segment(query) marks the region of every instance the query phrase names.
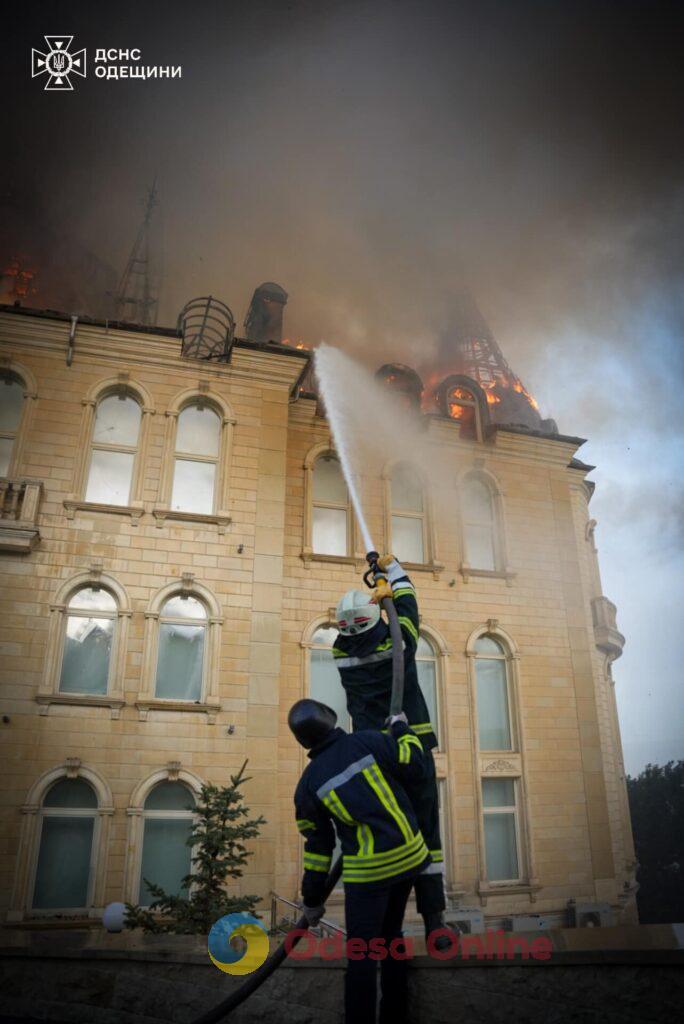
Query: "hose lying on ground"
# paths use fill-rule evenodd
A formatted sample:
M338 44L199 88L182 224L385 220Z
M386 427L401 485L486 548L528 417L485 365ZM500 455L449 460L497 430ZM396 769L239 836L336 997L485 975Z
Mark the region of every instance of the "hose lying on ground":
M233 992L214 1008L191 1022L191 1024L216 1024L226 1017L263 984L263 983L287 957L288 953L300 940L301 934L292 936L288 944L287 939ZM403 642L398 616L392 599L384 599L381 604L387 615L392 643L393 680L390 707L390 715L398 714L402 711L404 686L404 665ZM339 880L342 869L342 859L340 855L333 865L327 877L323 903L325 903ZM301 932L308 928L306 918L302 915L295 925L295 929Z

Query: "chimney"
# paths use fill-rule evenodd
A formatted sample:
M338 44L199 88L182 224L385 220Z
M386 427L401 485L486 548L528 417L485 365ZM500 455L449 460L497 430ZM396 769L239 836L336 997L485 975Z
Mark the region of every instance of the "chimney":
M283 310L288 298L287 292L278 284L271 282L265 282L255 289L244 323L247 339L261 343L278 343L282 342L283 326Z

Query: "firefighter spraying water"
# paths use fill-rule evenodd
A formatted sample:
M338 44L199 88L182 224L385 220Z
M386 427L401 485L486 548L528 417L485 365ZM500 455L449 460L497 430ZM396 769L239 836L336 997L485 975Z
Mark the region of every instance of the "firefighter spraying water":
M298 933L318 923L324 911L326 901L341 875L345 886L345 919L348 939L396 941L401 935L406 905L412 886L416 889L418 910L424 917L426 935L443 926L444 897L435 769L431 751L437 742L417 677L415 655L418 638L418 609L413 585L394 555L379 556L375 551L362 508L346 441L342 411L336 402L334 351L322 345L316 354L316 372L342 469L368 553L369 568L363 578L372 591L350 590L341 598L335 614L339 631L333 650L355 731L349 735L336 726L335 711L310 698L296 702L287 721L297 741L308 750L309 761L294 795L297 826L304 839L303 914L294 931ZM345 983L345 1020L354 1024L373 1024L376 1012L376 958L367 956L349 961ZM401 1024L407 1017L405 962L388 958L381 963L381 1020ZM239 989L193 1024L212 1024L223 1019L266 980L296 944L298 936L283 944ZM336 833L343 854L332 864Z

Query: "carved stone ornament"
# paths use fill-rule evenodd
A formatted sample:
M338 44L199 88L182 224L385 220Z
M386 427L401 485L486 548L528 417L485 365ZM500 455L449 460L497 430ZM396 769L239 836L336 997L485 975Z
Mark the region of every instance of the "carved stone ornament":
M172 761L168 761L166 766L168 774L169 781L178 781L179 775L181 768L181 762L177 760Z
M511 762L504 759L497 759L484 766L484 772L497 771L516 771L516 766Z
M66 778L73 779L77 778L79 770L81 766L81 759L77 757L68 757L65 761Z

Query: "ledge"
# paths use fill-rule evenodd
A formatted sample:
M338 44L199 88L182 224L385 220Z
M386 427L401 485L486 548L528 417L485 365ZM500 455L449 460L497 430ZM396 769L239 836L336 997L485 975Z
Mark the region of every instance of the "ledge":
M400 561L401 566L411 572L418 572L433 573L435 578L438 579L440 574L445 568L444 564L435 561L423 563L417 563L405 561Z
M487 900L492 897L518 895L529 895L530 902L536 902L536 895L542 888L541 884L535 881L530 882L508 883L504 883L496 884L482 881L476 887L476 891L480 898L483 906L487 906Z
M473 568L467 565L467 563L462 563L458 570L462 576L465 584L470 577L488 579L502 579L506 581L507 586L511 586L513 581L518 574L508 568L501 570L488 570Z
M64 499L63 504L67 514L67 519L74 519L75 511L87 511L130 516L134 525L137 525L137 520L143 516L144 510L141 506L121 505L91 502L75 499Z
M231 517L225 513L209 514L195 513L156 507L153 511L153 516L157 520L156 524L159 528L163 527L166 520L211 525L217 525L219 534L224 534L231 521Z
M40 693L35 696L35 700L40 706L40 715L47 715L51 704L74 706L99 707L110 707L112 718L119 718L121 709L125 704L125 699L109 695L102 695L70 693L54 693L46 694Z
M136 701L135 705L139 712L139 721L146 721L150 710L156 710L192 713L202 713L207 715L208 724L215 725L216 715L221 711L221 705L216 703L207 703L170 699L152 698L154 699Z
M352 555L333 555L319 554L305 550L301 554L301 559L305 562L317 562L343 564L356 565L359 561L359 557Z
M36 547L40 540L40 533L34 523L18 520L0 520L0 551L19 553L28 553Z

